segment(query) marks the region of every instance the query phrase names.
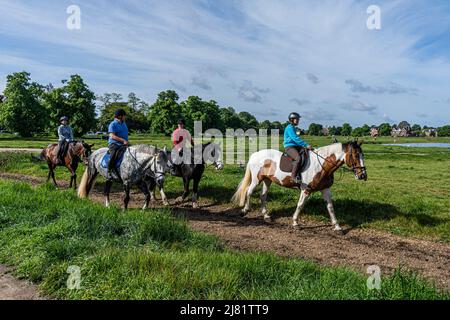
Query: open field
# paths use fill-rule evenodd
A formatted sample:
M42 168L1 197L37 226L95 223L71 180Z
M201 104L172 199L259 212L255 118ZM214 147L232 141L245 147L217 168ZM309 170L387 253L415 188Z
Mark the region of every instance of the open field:
M9 179L24 180L26 176L37 177L37 187L2 181L3 208L0 237L3 248L0 252L1 262L18 266L17 275L41 282L44 293L63 298L265 298L297 299L348 298L355 299L378 298L437 298L434 288L409 274L406 269L416 269L439 283L440 288L449 288L450 196L450 149L389 147L378 144L366 144L364 148L369 177L367 182L355 181L352 175L338 172L333 189L337 216L348 231L348 235L336 237L328 226L329 218L320 195L314 195L306 205L302 223L307 229L299 233L291 232L289 225L298 197L298 191L272 187L269 197L269 208L273 213L274 225L265 225L259 213L258 194L253 197L254 211L246 218L227 218L228 211L233 215L236 211L228 202L245 170L232 164L219 173L208 167L200 187L201 206L207 213L194 214L187 206L174 208L172 213L190 220L188 228L182 219L171 219L167 210L158 207L145 213L133 210L124 215L119 214L120 188L116 186L113 199L117 207L109 211L89 202L76 199L73 191L56 191L48 185L38 186L47 173L45 163L31 162L29 153L0 153L0 172ZM362 266L369 261L389 269L390 276L383 277L383 293L367 293ZM79 292L68 292L61 280L69 264L81 265L86 272L87 289ZM182 191L181 180L168 176L165 190L172 202ZM141 137L133 143L170 144L166 137ZM147 226L152 230L165 230L170 233L183 229L175 240L167 235L141 234ZM42 147L48 140L25 142L18 147ZM228 247L253 251L269 251L277 253L240 253L224 248L223 243ZM328 144L327 138L317 137L310 141L315 145ZM57 178L68 180L68 173L61 168L57 170ZM142 197L134 193L132 199L134 206L141 205ZM220 239L191 231L191 228L218 235ZM101 179L94 200L101 201ZM296 237L305 240L299 248L294 245ZM394 257L389 261L384 261L383 250ZM191 274L195 285L186 285ZM55 239L48 243L55 247L47 248L45 239ZM125 274L132 274L133 280L125 281ZM14 201L18 202L17 213L12 210ZM395 269L403 262L406 267L401 271ZM316 262L310 262L293 257L304 257ZM273 243L259 243L265 237ZM413 142L424 142L422 138L414 138ZM0 139L0 146L10 146ZM316 226L325 224L317 233ZM439 142L450 142L445 138L440 138ZM135 237L146 240L135 242ZM211 270L206 276L202 270ZM355 249L362 257L355 256ZM371 257L371 251L378 251Z

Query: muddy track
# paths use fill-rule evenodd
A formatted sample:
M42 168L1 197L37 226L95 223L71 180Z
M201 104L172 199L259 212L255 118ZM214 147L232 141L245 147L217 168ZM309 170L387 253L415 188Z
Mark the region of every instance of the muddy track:
M333 232L330 225L302 219L300 229L295 229L290 226L292 220L288 217L279 217L274 222L266 223L258 211L254 211L245 217L240 217L237 209L222 205L217 205L205 202L200 202L200 209L194 210L187 204L175 204L173 199L171 208L175 214L185 216L193 229L218 236L229 248L247 251L269 251L285 257L298 257L312 260L324 265L335 266L349 266L364 273L368 265L378 265L383 273L388 274L399 266L414 270L426 278L433 279L440 288L450 290L450 244L418 239L402 237L379 231L359 228L346 230L346 235L341 235ZM0 173L0 178L26 181L32 184L40 184L45 179L16 174ZM136 189L132 194L131 207L138 207L142 206L144 198ZM103 202L101 187L97 186L93 191L91 197L94 201ZM113 202L120 205L122 198L122 194L119 190L110 195ZM67 189L68 183L59 181L60 185ZM157 203L157 207L162 205Z

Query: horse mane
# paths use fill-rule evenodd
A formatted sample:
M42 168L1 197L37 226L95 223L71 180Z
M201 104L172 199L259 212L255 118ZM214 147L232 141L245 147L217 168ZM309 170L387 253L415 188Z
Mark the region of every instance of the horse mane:
M132 147L137 151L135 152L150 154L150 155L154 155L160 150L156 147L151 145L142 144L140 145L136 145Z
M333 154L335 154L343 151L343 144L341 143L335 143L330 145L329 145L318 148L317 150L320 156L327 157Z

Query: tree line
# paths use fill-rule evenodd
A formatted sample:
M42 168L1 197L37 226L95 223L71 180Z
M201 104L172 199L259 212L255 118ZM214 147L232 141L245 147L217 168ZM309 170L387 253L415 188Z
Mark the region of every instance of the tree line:
M267 120L260 122L249 112L237 112L232 106L222 107L214 100L206 101L197 96L191 96L182 102L174 90L161 91L153 104L149 104L138 97L135 93L131 93L125 98L119 93L107 93L97 97L89 88L80 75L72 75L69 79L61 81L61 86L55 88L52 84L42 85L32 80L29 72L18 72L7 76L6 88L0 98L0 126L8 131L15 132L24 137L30 137L36 134L55 134L61 116L65 115L70 118L70 122L76 136L81 136L89 131L106 131L108 125L114 116L114 111L118 108L124 108L127 113L127 124L131 132L145 132L170 135L177 124L178 119L183 118L188 129L193 130L194 121L202 121L203 129L215 128L224 132L228 128L245 130L252 129L277 129L282 132L287 123ZM356 128L347 123L340 126L334 126L325 128L320 124L312 123L304 133L311 135L324 135L365 136L370 135L371 126L366 125ZM392 127L387 123L379 125L379 135L390 135ZM416 124L412 129L418 129Z

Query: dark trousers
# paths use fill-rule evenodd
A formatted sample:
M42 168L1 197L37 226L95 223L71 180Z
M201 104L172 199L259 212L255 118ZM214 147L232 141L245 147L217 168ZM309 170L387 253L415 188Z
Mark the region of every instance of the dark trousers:
M67 151L67 148L69 144L67 141L63 140L58 142L58 149L57 158L60 163L63 163L64 161L64 157Z
M287 147L285 151L287 155L293 159L292 178L293 176L293 178L297 176L299 172L300 167L302 163L302 153L304 152L302 147Z
M108 147L110 156L110 158L108 166L108 172L109 174L112 170L113 171L117 174L118 178L120 178L120 175L117 169L115 164L116 164L117 159L119 159L121 155L125 150L125 146L121 145L114 144L110 144Z

